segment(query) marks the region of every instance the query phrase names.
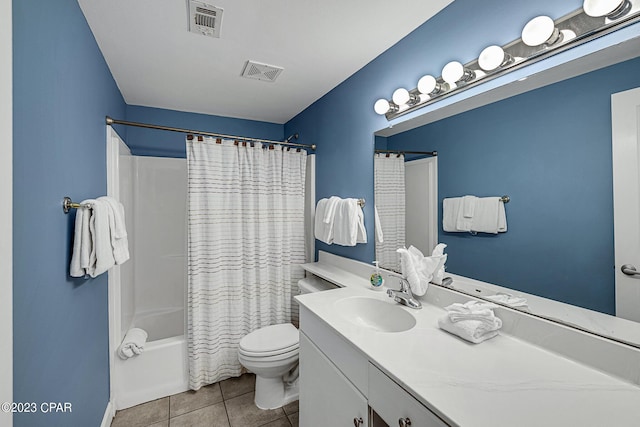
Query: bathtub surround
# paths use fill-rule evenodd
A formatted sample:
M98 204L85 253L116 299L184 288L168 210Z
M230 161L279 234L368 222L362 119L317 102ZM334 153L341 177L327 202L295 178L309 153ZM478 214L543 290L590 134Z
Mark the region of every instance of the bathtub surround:
M213 138L187 138L188 184L188 321L189 387L194 390L226 378L240 375L242 369L237 356L238 344L243 336L259 328L292 321L292 296L298 280L305 276L299 264L305 263L305 234L304 219L306 152L277 147L269 150L257 144L253 147L224 140L219 143Z

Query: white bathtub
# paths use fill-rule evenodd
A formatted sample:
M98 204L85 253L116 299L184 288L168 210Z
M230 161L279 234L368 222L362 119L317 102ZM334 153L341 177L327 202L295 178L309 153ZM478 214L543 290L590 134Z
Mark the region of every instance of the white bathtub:
M133 322L134 326L146 330L149 335L143 354L124 360L116 356L115 363L116 377L114 394L116 409L123 409L142 403L188 390L188 371L187 342L184 333L184 309L168 309L136 316Z

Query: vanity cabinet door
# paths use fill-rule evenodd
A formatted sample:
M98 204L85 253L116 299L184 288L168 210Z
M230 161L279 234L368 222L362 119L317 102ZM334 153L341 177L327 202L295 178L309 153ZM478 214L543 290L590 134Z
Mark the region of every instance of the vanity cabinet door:
M369 363L369 404L374 411L390 426L433 427L448 427L446 423L423 405L376 367Z
M322 426L341 427L365 427L369 425L368 416L368 404L366 399L353 385L309 339L305 334L301 332L299 348L300 354L300 373L299 384L300 388L299 405L299 427L317 427Z

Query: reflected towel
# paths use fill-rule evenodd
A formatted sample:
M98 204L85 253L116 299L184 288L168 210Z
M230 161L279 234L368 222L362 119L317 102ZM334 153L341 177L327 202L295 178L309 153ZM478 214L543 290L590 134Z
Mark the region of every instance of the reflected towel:
M498 294L487 296L485 297L491 300L497 302L513 307L523 308L527 308L528 304L526 299L521 297L517 297L513 295L506 293L496 293Z
M138 328L131 328L126 334L118 350L119 357L125 360L134 356L142 353L148 336L147 332L142 329Z

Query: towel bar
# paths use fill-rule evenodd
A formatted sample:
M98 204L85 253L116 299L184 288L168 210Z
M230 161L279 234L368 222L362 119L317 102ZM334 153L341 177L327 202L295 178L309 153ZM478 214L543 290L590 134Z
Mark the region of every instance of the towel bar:
M71 209L86 208L91 208L91 205L89 204L74 203L70 197L64 197L62 205L63 211L67 215Z
M501 201L504 203L508 203L510 201L510 197L507 195L505 195L501 197Z
M364 207L365 205L365 200L364 198L360 198L357 203L360 207Z

